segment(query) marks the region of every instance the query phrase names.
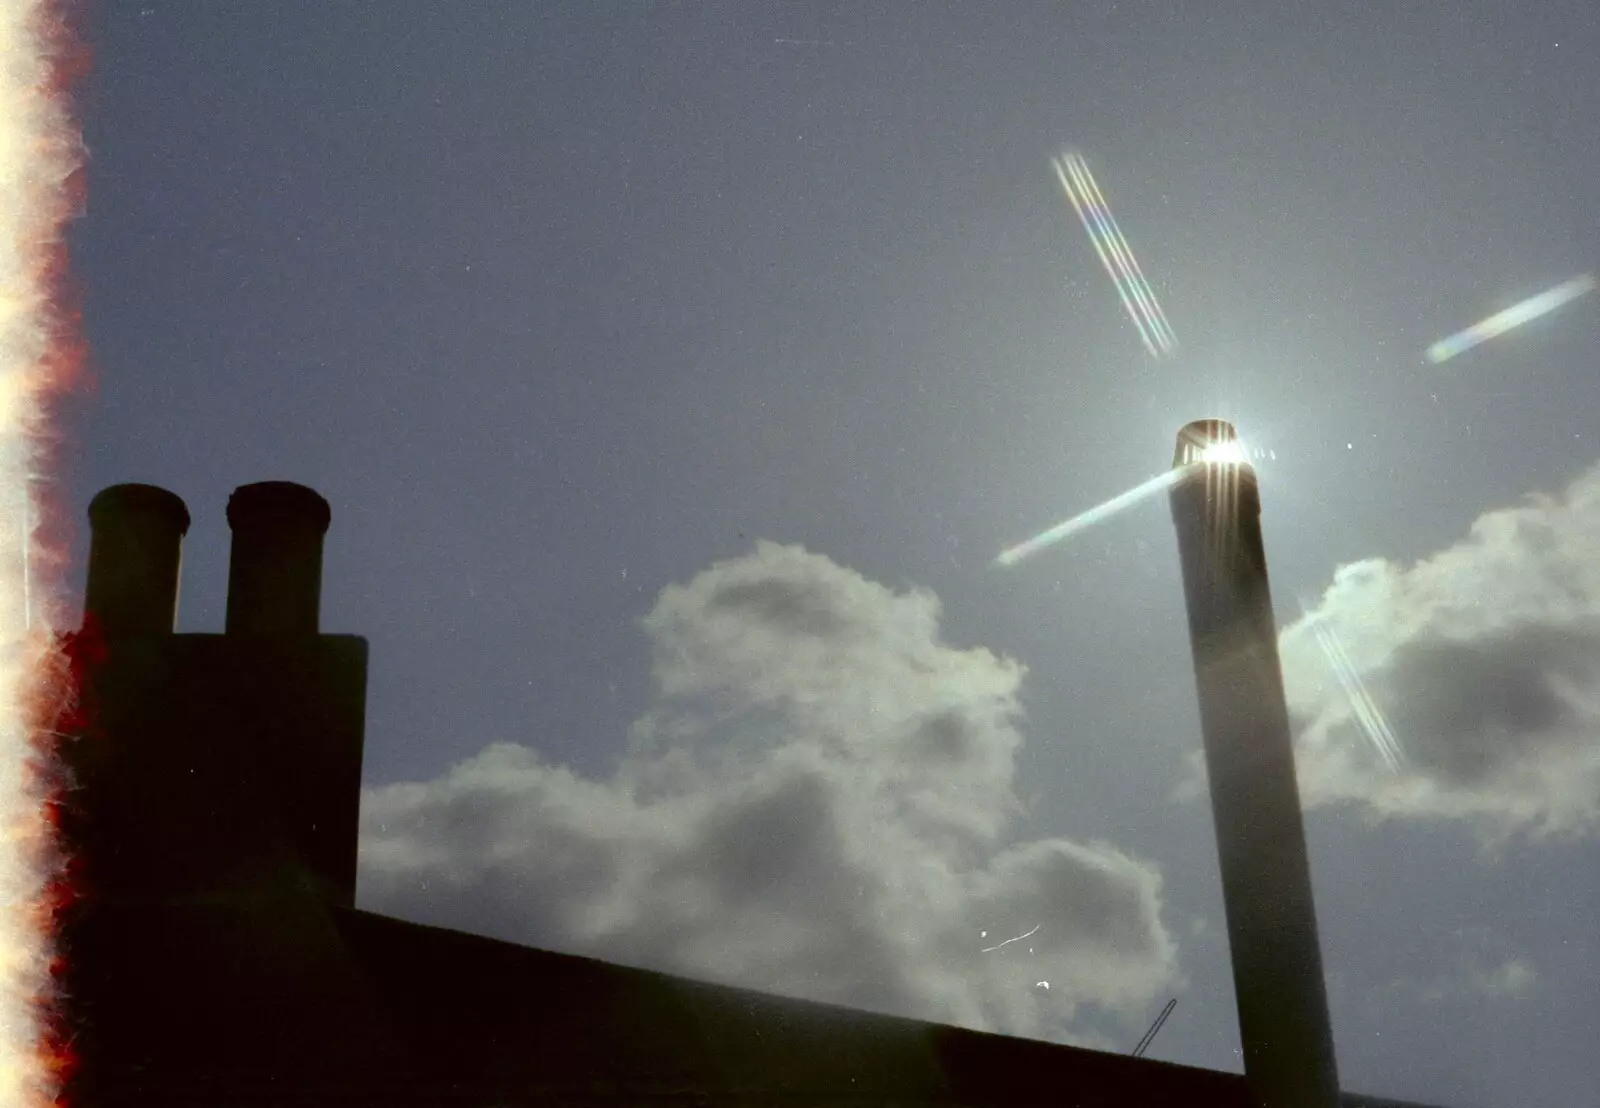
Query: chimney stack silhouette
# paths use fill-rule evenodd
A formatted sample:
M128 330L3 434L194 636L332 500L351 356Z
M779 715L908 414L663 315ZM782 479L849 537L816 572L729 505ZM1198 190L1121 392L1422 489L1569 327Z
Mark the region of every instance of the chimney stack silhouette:
M1218 419L1188 423L1179 433L1173 466L1186 472L1169 493L1179 546L1237 1001L1244 1069L1256 1103L1263 1108L1338 1108L1340 1097L1315 917L1303 823L1260 522L1259 490L1254 470L1242 456L1233 426Z
M79 784L77 827L90 895L109 902L253 902L300 895L349 906L354 900L368 644L357 636L318 633L323 538L332 518L326 500L309 488L285 481L243 485L231 496L226 513L233 532L225 634L175 634L181 542L191 520L181 498L150 485L116 485L95 496L89 511L92 530L82 638L96 643L91 669L79 675L86 730L63 747Z
M191 520L179 497L149 485L115 485L94 497L84 627L62 644L75 669L77 705L63 721L60 750L73 780L61 814L63 836L75 864L76 901L57 929L65 951L63 989L71 1008L75 1050L88 1062L73 1085L73 1103L146 1103L138 1092L155 1050L172 1058L201 1057L210 1072L245 1074L262 1089L315 1081L336 1089L356 1075L398 1066L336 924L339 911L354 906L368 652L364 638L318 632L322 545L331 518L327 502L311 489L280 481L237 488L226 508L233 535L225 633L175 633L181 542ZM199 1086L184 1091L201 1103L236 1103L225 1091ZM114 1096L119 1074L131 1074L132 1100Z

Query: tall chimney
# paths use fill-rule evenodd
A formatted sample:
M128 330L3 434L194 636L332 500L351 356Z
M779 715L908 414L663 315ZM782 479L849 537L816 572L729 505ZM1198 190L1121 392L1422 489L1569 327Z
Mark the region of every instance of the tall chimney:
M155 486L129 483L108 487L95 496L88 507L91 535L84 608L86 627L93 620L107 640L150 635L170 635L174 632L177 609L182 542L191 522L184 502L177 495Z
M1190 422L1179 433L1173 468L1186 471L1169 495L1178 537L1237 1000L1244 1067L1255 1103L1265 1108L1337 1108L1340 1097L1315 918L1306 845L1260 523L1257 476L1240 451L1234 427L1219 419Z
M331 520L329 504L312 489L294 483L272 481L241 486L230 496L225 514L233 534L225 626L228 635L263 636L309 636L318 634L323 541Z

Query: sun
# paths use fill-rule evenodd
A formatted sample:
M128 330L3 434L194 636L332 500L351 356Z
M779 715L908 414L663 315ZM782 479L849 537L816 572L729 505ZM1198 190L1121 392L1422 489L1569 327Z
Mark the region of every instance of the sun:
M1236 439L1209 443L1199 451L1198 462L1210 464L1243 464L1251 460L1248 448Z

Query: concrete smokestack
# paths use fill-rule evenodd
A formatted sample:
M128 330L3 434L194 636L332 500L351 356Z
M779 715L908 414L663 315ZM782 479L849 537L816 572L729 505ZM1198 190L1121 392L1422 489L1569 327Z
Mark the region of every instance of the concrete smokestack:
M103 489L88 505L91 535L84 608L85 626L95 622L106 639L172 634L175 628L181 563L181 544L191 522L187 508L179 496L158 487L142 484L120 484Z
M227 635L262 636L309 636L318 634L323 540L332 518L328 503L311 488L288 482L263 482L238 487L228 500L226 515L233 533L225 627Z
M1244 1067L1255 1103L1265 1108L1338 1108L1340 1096L1316 926L1304 832L1261 530L1259 492L1255 473L1241 453L1233 426L1218 419L1188 424L1179 434L1173 467L1190 467L1169 495L1178 537L1237 999Z

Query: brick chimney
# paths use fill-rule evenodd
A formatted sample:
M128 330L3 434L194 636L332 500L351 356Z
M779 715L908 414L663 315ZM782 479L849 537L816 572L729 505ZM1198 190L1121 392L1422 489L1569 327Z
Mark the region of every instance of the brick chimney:
M68 742L66 752L80 785L82 851L89 894L107 902L250 902L301 895L349 906L354 899L367 657L364 638L318 633L322 543L331 518L327 502L308 487L268 481L236 489L227 508L233 536L226 633L174 633L181 541L190 519L181 499L149 485L117 485L96 496L89 511L92 530L83 635L99 638L103 655L80 679L81 713L93 730Z
M184 1087L195 1103L239 1103L237 1088L320 1087L315 1103L347 1102L340 1090L364 1073L395 1070L400 1058L336 923L354 904L368 650L364 638L318 632L322 543L331 518L327 502L307 487L272 481L236 489L227 507L233 535L226 633L174 633L180 545L190 518L179 497L148 485L118 485L94 497L84 627L63 644L74 665L79 704L63 727L61 750L71 778L60 825L75 862L77 901L57 920L64 956L63 990L81 1066L68 1092L73 1104L146 1104L142 1082L158 1063L198 1056L223 1085Z

